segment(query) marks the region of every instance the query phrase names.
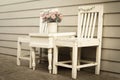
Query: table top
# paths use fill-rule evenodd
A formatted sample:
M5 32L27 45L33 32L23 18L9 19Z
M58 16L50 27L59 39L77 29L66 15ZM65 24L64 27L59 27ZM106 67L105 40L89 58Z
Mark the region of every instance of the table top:
M30 38L31 37L33 36L40 37L48 37L61 36L75 36L76 34L76 32L59 32L57 33L29 33Z

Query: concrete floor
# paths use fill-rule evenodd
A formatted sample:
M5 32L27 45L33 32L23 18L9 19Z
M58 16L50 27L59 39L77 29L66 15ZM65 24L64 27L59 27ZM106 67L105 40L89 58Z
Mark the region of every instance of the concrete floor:
M37 65L37 68L34 72L33 70L28 68L28 62L26 61L22 61L22 65L20 66L16 66L16 57L8 56L4 55L0 55L0 80L72 80L71 75L71 70L69 69L63 68L59 68L58 74L57 75L49 74L47 68L47 64L45 62ZM120 80L120 78L115 77L111 76L107 76L102 74L98 76L93 73L93 72L81 70L81 71L78 72L78 76L76 80Z

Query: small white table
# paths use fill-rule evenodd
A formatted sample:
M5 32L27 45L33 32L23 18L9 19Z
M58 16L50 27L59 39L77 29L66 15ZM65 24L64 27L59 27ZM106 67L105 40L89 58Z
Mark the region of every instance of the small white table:
M76 32L65 32L63 33L51 33L47 34L35 33L31 33L29 34L30 38L30 44L31 50L30 48L31 53L31 57L33 70L35 70L36 65L35 60L35 49L36 47L41 48L47 48L48 50L48 64L49 62L48 69L50 74L52 71L52 50L54 47L54 39L57 37L69 37L77 35L76 34Z

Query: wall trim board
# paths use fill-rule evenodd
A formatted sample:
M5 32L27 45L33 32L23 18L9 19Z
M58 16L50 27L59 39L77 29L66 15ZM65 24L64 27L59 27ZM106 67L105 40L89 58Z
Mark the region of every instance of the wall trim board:
M2 48L14 49L16 50L17 48L10 47L0 46ZM21 49L24 51L31 51L28 49Z
M0 5L0 8L2 6L6 6L19 4L27 3L37 1L39 0L29 0L27 1L18 2L5 4Z
M116 63L120 63L120 61L115 61L111 60L101 59L101 61L112 62ZM85 58L89 60L95 60L95 58L85 57L82 58L85 59Z
M10 47L0 46L1 48L5 48L14 49L18 49L16 48Z
M35 18L39 18L39 16L35 16L33 17L23 17L11 18L1 18L0 20L7 20L20 19L30 19ZM115 14L120 14L120 12L110 12L108 13L104 13L104 15L108 15ZM70 17L77 16L77 14L73 15L62 15L65 17Z
M0 34L7 35L27 35L29 34L24 34L12 33L0 33Z
M112 62L116 63L120 63L120 61L115 61L111 60L101 59L103 61Z
M114 27L112 26L116 27L120 27L120 25L103 25L103 27Z
M1 27L40 27L37 25L23 25L21 26L17 25L13 26L15 25L11 26L0 26ZM77 27L77 25L59 25L58 23L58 27L69 27L67 26L72 27ZM120 27L120 25L103 25L103 27Z
M18 42L15 40L4 40L0 39L0 41L12 42Z
M0 26L1 27L40 27L37 25L25 25L19 26L20 25L13 26L15 25L11 26Z
M120 12L107 12L109 13L104 13L104 15L116 14L120 14Z
M17 55L13 55L4 53L0 53L0 55L10 56L15 57L17 57Z
M120 76L120 73L116 72L107 71L103 70L100 71L104 72L102 73L107 72L107 76L109 73L114 73L111 75L115 74L113 75L117 74L116 75L118 74L119 78L120 78L119 74Z
M109 50L120 51L120 49L113 49L107 48L103 48L101 49Z
M9 20L20 19L30 19L35 18L39 18L39 16L35 17L22 17L18 18L20 17L16 18L6 18L0 19L1 20Z
M102 38L114 39L120 39L120 37L105 37L103 36Z

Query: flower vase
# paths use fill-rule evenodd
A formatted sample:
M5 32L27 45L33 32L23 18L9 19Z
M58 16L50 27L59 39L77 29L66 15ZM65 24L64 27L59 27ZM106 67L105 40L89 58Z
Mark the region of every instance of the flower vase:
M57 23L56 22L54 23L50 23L46 24L48 25L48 33L56 33L57 31Z

